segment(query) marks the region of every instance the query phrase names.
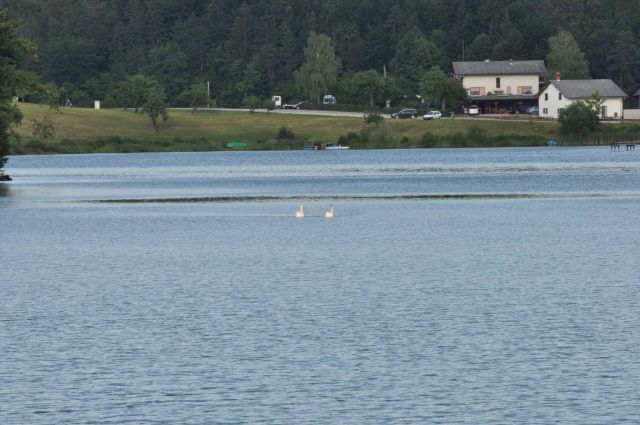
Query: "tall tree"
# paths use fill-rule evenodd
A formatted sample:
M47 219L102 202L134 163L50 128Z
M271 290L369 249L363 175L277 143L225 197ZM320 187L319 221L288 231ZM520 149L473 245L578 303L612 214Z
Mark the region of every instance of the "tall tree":
M446 109L448 105L455 109L463 103L467 96L466 91L460 82L448 76L438 67L433 67L430 71L425 74L421 82L420 90L423 96L428 99L434 104L440 103L442 111Z
M556 72L560 72L563 79L585 79L590 78L588 64L583 53L580 49L577 42L571 33L564 31L560 31L557 35L550 37L548 41L549 47L549 52L547 56L547 68L552 75Z
M374 108L376 100L380 101L385 100L381 98L385 94L386 84L385 78L380 74L373 70L357 72L349 78L343 79L342 84L342 90L348 97L358 103L368 102L370 107Z
M199 107L203 107L208 105L209 101L209 94L208 89L206 83L194 83L190 89L186 90L182 93L180 97L182 101L192 107L192 112L196 112Z
M411 85L417 87L424 73L441 62L442 54L439 48L433 43L424 37L422 33L416 26L409 28L398 42L396 48L396 53L391 63L391 70L394 75L402 77L409 81Z
M637 87L637 69L640 64L640 58L636 38L630 31L624 31L619 33L613 45L607 58L608 65L607 69L609 74L612 78L626 93L630 94L634 92Z
M150 118L155 131L159 131L159 125L158 118L161 117L163 122L168 120L168 114L166 108L166 96L161 86L156 86L149 89L144 106L144 110Z
M13 98L20 88L33 83L33 79L17 68L26 55L35 55L35 48L33 44L25 39L18 36L16 32L16 22L6 20L4 11L0 8L0 176L8 155L9 149L9 133L12 127L20 123L22 118L22 114L14 103Z
M136 114L145 104L149 94L154 88L159 87L159 83L156 81L144 75L138 74L127 78L117 86L115 90L110 93L109 101L107 102L115 106L126 108L134 108Z
M493 48L493 43L490 37L485 33L477 35L465 50L465 60L472 61L479 61L492 58L491 55Z
M338 73L341 67L341 62L335 55L334 49L331 38L324 34L318 34L311 32L307 40L307 45L304 50L305 61L299 69L293 73L296 85L303 94L311 99L317 99L319 104L321 95L327 94L328 89L336 84Z

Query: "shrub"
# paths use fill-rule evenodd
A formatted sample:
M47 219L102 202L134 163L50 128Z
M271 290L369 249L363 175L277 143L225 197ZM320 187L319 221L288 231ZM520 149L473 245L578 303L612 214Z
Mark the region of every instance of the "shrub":
M293 132L285 127L281 127L278 131L276 138L279 140L296 140L296 137Z
M34 118L32 124L32 134L44 139L53 137L55 134L55 124L52 120L49 113L46 113L41 120Z
M259 108L261 104L261 99L256 96L248 96L243 99L243 105L248 108L250 113L253 114L255 110L255 109Z
M369 111L371 112L366 112L364 115L364 123L365 125L370 124L379 124L385 121L383 115L375 111Z
M263 101L263 107L268 111L270 111L276 109L276 105L274 101L270 99L267 99Z
M560 131L565 134L585 134L597 130L599 125L598 114L582 101L578 101L560 110L558 120L560 124Z
M434 134L430 132L426 132L422 135L421 140L421 147L427 148L431 148L437 145L438 141L439 141L438 137Z

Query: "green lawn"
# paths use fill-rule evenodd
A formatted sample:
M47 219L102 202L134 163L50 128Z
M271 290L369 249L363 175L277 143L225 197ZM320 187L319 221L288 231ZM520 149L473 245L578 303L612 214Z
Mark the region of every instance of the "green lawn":
M22 139L13 145L14 153L59 152L108 152L212 150L223 149L224 143L235 140L248 141L250 149L274 149L299 148L305 140L330 143L336 142L341 135L361 131L362 118L263 113L250 114L246 112L202 111L195 114L188 110L169 110L169 121L162 123L160 131L155 131L146 115L120 109L95 109L69 108L56 111L44 106L29 104L19 104L24 115L23 124L15 129ZM386 120L394 141L380 147L419 147L423 134L427 131L442 138L456 134L472 134L478 130L490 137L512 135L544 139L555 136L556 123L535 120L503 121L448 119L433 121L419 120ZM55 137L42 140L32 134L31 125L34 119L42 120L47 113L55 125ZM299 142L293 145L273 142L280 127L286 127L294 133Z

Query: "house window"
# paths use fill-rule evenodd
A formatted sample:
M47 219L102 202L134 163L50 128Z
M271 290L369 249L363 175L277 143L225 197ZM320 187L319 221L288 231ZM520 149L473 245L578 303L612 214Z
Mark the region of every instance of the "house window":
M562 93L559 93L558 96L558 100L562 100Z
M472 96L481 96L485 95L485 88L483 87L471 87L467 90L469 90L469 95Z
M532 90L532 86L518 86L517 89L518 95L531 95L533 94Z
M543 108L543 114L548 115L548 108Z
M548 101L549 100L549 96L548 93L545 93L545 101Z
M498 90L501 86L501 82L499 77L497 78L496 79L496 88L498 88Z

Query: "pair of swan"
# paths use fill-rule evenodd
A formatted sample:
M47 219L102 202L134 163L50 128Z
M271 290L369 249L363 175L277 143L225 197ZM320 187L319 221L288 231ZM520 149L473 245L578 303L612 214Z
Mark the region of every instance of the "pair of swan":
M334 208L333 204L331 204L329 210L325 212L324 211L323 217L328 218L333 218L334 216ZM305 205L301 204L295 214L295 217L300 218L304 218L304 206Z

